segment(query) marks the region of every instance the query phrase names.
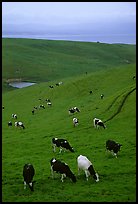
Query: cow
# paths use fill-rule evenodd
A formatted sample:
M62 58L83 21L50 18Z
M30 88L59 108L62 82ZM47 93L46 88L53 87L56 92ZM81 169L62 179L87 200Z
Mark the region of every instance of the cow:
M47 104L50 108L52 105L52 103L51 102L47 102Z
M45 99L45 101L50 102L52 101L49 99Z
M80 112L79 108L75 107L69 109L69 114L75 113L76 112Z
M61 153L63 149L63 148L72 152L74 152L73 146L72 148L71 146L67 140L65 139L52 138L52 141L53 151L56 152L56 147L59 147L60 149L59 153Z
M33 110L32 110L32 111L33 116L35 111Z
M105 98L104 97L104 94L101 94L101 99Z
M51 88L54 88L54 86L52 85L48 86Z
M94 92L90 91L88 92L91 94Z
M33 178L35 174L35 170L32 164L28 163L24 165L23 170L24 185L24 189L26 189L27 184L28 185L32 192L33 190L34 192Z
M17 119L17 114L12 114L12 118Z
M68 164L65 163L60 161L60 160L55 159L57 158L52 158L50 161L51 166L51 170L52 178L54 178L54 172L62 174L61 175L61 179L62 183L64 181L64 177L67 177L71 179L74 184L76 181L76 177L70 169L68 165Z
M98 119L99 118L95 118L93 119L94 127L98 129L99 127L103 127L105 130L106 127L102 120Z
M88 177L91 176L95 179L96 182L100 181L99 180L99 176L94 169L93 165L86 156L81 155L80 154L77 158L78 171L78 175L80 174L80 170L83 170L84 171L86 176L86 180L88 181Z
M15 123L15 127L19 127L25 129L25 127L23 123L19 121L20 122L16 121Z
M10 120L8 123L8 127L12 126L12 122Z
M4 105L3 107L2 105L2 109L5 109Z
M45 109L45 106L43 105L39 105L39 109L41 109L41 108Z
M76 127L79 123L77 118L73 118L72 121L73 119L73 126Z
M122 144L120 144L112 140L107 140L106 143L106 150L111 152L113 155L114 156L117 158L117 155L120 150L120 146L121 148Z

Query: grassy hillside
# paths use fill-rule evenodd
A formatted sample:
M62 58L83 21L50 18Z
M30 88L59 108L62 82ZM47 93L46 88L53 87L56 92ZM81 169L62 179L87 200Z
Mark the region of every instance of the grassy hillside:
M57 80L32 86L3 93L2 102L5 108L2 114L2 201L5 202L79 202L131 202L136 201L136 94L135 90L136 84L132 77L135 73L136 64L128 64L130 65L111 67L86 74L83 73L75 77L62 78L63 84L50 90L49 85L56 84ZM51 179L50 164L50 160L53 156L67 163L77 177L77 181L74 185L68 178L62 183L58 174L55 179ZM76 159L79 154L86 155L92 162L99 175L100 181L96 184L90 177L88 182L87 182L83 171L79 177L77 174L77 166ZM36 173L34 177L35 183L33 194L29 189L23 190L23 178L22 173L23 165L28 162L32 163L35 167ZM53 153L51 143L53 137L66 138L75 149L74 153L68 152L58 153L60 152ZM123 145L117 159L105 151L105 143L107 139L113 139ZM11 117L11 113L16 113L18 117L24 124L26 128L25 130L16 129L14 126L8 128L7 124L10 120L14 121ZM79 120L79 126L74 128L72 122L73 116L69 116L68 109L74 106L80 108L81 112L74 114ZM97 117L105 121L107 128L96 130L93 126L93 117ZM31 112L34 106L41 104L46 105L45 109L37 111L33 116ZM50 97L53 107L47 107L45 99ZM47 41L50 50L52 45L52 41ZM99 99L101 94L105 95L103 100ZM94 94L88 94L91 89ZM97 46L103 46L105 45L91 44ZM66 54L70 50L65 50Z
M2 72L3 86L3 90L7 90L7 84L5 83L7 79L13 80L18 79L29 81L40 82L44 82L54 80L71 76L76 76L80 74L93 72L99 70L121 65L131 64L136 62L136 45L116 44L112 44L83 42L63 41L42 40L24 39L10 39L2 39Z

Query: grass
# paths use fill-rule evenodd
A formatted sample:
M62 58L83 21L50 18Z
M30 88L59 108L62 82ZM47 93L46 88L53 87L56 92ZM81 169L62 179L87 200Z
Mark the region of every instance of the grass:
M105 69L96 70L90 73L62 78L63 84L50 90L49 85L56 83L57 79L28 87L7 92L2 93L2 103L5 108L2 113L2 201L5 202L95 202L136 202L136 105L136 94L135 90L136 84L132 77L135 73L135 64L128 65L110 66ZM60 175L56 175L55 179L51 179L50 164L50 160L53 156L67 163L77 177L77 181L74 185L67 177L63 183L60 180ZM90 177L88 183L83 172L78 177L76 157L81 154L85 155L90 159L99 175L100 180L97 184ZM33 164L36 172L34 178L35 182L34 190L33 194L29 188L23 190L23 177L22 175L23 165L28 162ZM56 137L68 139L71 144L75 149L75 153L67 152L60 153L52 151L51 138ZM107 139L112 139L119 142L123 145L117 159L105 151L105 143ZM14 126L8 128L7 124L9 120L15 121L11 117L11 113L16 113L19 120L23 121L26 128L25 130L16 129ZM97 117L105 121L115 114L121 105L119 113L105 123L108 128L96 130L93 126L93 118ZM73 116L69 116L68 109L74 106L78 106L82 112L73 114L79 119L79 126L74 128L72 122ZM41 103L47 108L39 111L37 111L33 116L31 112L33 107ZM48 108L44 99L50 98L53 106ZM36 41L30 41L35 53ZM47 41L50 50L54 45L52 41ZM105 96L103 100L99 99L102 92ZM66 54L70 52L66 49L63 44L62 51L64 47ZM39 47L45 46L37 41ZM88 94L91 89L94 94ZM73 44L71 42L71 50Z
M2 38L2 79L3 91L7 90L7 80L21 79L22 81L43 82L62 79L82 74L94 72L100 70L112 68L117 66L131 64L136 62L136 45L114 44L82 42L62 41L44 40L22 39L18 39Z

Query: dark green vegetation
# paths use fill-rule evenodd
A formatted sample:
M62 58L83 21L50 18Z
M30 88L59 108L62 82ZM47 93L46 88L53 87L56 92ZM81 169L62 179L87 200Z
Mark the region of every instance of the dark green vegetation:
M42 82L68 77L73 75L76 76L79 74L83 74L97 71L103 69L109 68L130 63L135 63L136 53L135 48L136 50L136 45L116 44L95 43L85 42L59 41L45 40L21 39L2 39L2 72L3 86L3 90L7 90L7 85L5 84L7 80L20 79L20 78L24 81Z
M52 90L48 86L57 82L57 78L53 81L32 86L3 93L2 98L2 103L5 108L2 113L2 198L3 202L7 201L18 202L39 202L43 201L48 202L74 202L88 201L93 202L131 202L136 201L136 95L135 82L132 78L135 73L136 64L133 60L134 64L122 65L118 66L115 64L108 66L104 69L95 70L90 72L90 67L87 74L79 72L78 76L70 77L63 78L63 83L60 87L55 86ZM54 180L51 178L50 165L50 160L53 156L67 163L77 177L77 181L75 184L67 178L62 183L58 174ZM77 164L76 159L79 154L86 155L92 162L99 175L100 180L97 184L90 177L88 183L83 172L79 177L77 174ZM34 192L31 192L29 188L23 190L23 178L22 173L23 165L29 162L34 165L36 173L34 177L35 183ZM52 137L66 138L76 150L74 153L68 152L58 153L60 152L53 153L51 143ZM105 151L105 143L107 139L113 139L123 145L117 159ZM16 129L14 126L10 127L6 126L9 120L16 121L11 118L11 113L16 113L18 117L25 124L26 130ZM72 122L73 116L69 116L68 109L74 106L80 108L81 112L73 114L79 119L79 126L74 128ZM93 120L94 116L106 121L107 128L96 130L93 126ZM33 116L31 112L34 106L41 104L45 104L46 108L38 111ZM49 97L54 105L51 107L47 107L45 99ZM105 95L103 100L99 99L101 94ZM133 59L133 53L131 57L129 55L125 58ZM94 94L88 94L91 89Z

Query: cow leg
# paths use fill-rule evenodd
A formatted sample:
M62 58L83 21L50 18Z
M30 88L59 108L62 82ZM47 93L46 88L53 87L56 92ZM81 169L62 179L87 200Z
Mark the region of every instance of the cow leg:
M80 169L78 167L78 175L80 175Z
M24 182L24 189L26 189L26 185L27 185L25 181Z
M56 152L56 145L53 145L53 152Z
M54 172L52 166L51 167L51 173L53 179L54 177Z
M63 152L62 151L62 147L60 147L60 149L59 153Z
M66 176L64 173L63 175L62 173L61 178L62 183L64 180L63 180L65 176L66 178Z
M88 179L89 175L88 170L85 170L86 179L88 182Z

